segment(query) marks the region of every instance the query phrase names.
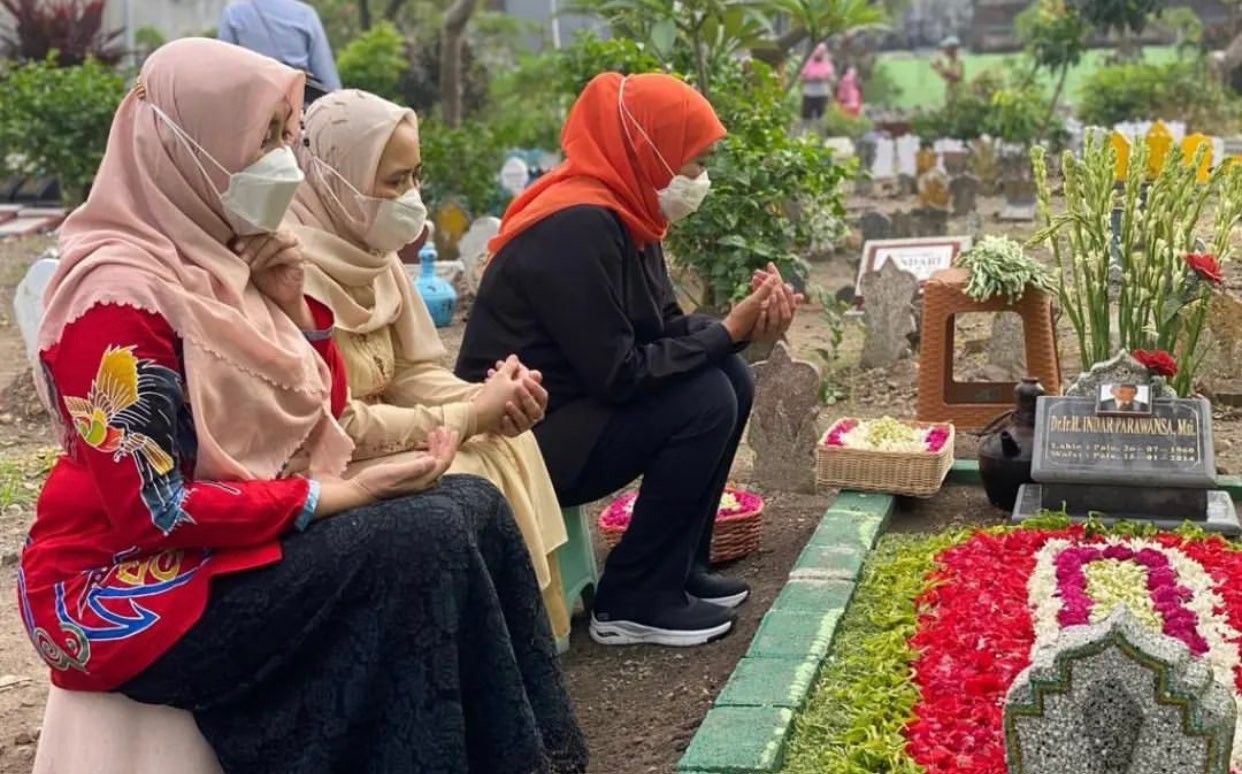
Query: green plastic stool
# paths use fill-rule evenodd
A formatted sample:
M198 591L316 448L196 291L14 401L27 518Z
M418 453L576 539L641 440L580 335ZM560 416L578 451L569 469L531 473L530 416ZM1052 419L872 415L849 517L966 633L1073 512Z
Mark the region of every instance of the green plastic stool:
M571 614L580 596L588 613L592 607L598 578L598 570L587 517L579 506L561 509L567 532L567 542L556 551L566 605ZM562 655L569 650L569 636L557 641L557 652Z

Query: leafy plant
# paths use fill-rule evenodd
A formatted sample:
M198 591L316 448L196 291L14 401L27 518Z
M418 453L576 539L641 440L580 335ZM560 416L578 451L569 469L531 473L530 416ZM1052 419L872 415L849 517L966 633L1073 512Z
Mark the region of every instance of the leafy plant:
M853 597L838 628L833 647L804 710L795 719L783 771L792 774L831 772L838 774L919 774L923 770L907 755L904 728L920 695L910 676L910 666L916 655L908 640L917 631L918 613L915 600L928 585L938 552L964 539L969 533L955 530L935 535L884 535L868 556Z
M1179 60L1163 64L1138 62L1102 67L1094 71L1082 85L1077 107L1078 117L1087 124L1110 127L1122 122L1134 120L1185 120L1193 130L1207 132L1224 132L1237 123L1240 112L1238 100L1210 75L1205 64L1198 60Z
M666 245L678 262L696 270L707 286L702 305L716 310L746 293L752 271L772 261L788 273L805 274L804 257L816 242L820 212L842 219L845 214L838 185L853 170L834 161L832 154L816 137L791 137L787 131L795 116L782 86L768 66L754 61L746 67L732 59L725 61L714 76L718 87L711 101L729 134L718 143L711 165L712 191L698 212L670 229Z
M870 106L889 107L895 105L903 94L903 90L889 67L882 62L878 62L862 80L862 87L864 102Z
M118 43L122 30L103 31L104 0L0 0L0 6L12 17L10 27L0 39L4 57L21 61L46 61L52 55L59 66L79 65L89 58L112 65L120 61L123 53Z
M1059 135L1065 127L1055 117L1046 115L1044 94L1036 83L1010 77L999 71L988 71L978 75L951 105L916 117L912 127L921 138L948 138L968 141L987 136L1012 144L1028 145L1040 138Z
M17 171L29 174L59 177L64 202L71 205L83 201L104 152L113 116L125 92L124 76L90 57L80 65L61 68L52 54L46 60L26 63L9 71L0 90L0 146L13 158L22 159Z
M452 129L435 118L422 121L420 139L423 167L423 195L429 207L434 208L450 198L457 198L475 218L486 213L499 214L507 202L507 195L498 187L497 176L505 156L505 147L497 138L489 125L478 121L468 121Z
M853 115L842 109L840 105L834 102L824 116L821 130L826 137L847 137L856 140L872 129L872 122L864 115Z
M821 289L816 291L821 311L821 316L829 331L829 346L817 348L815 352L824 365L824 377L820 387L820 400L826 405L835 405L845 394L830 374L830 368L838 361L845 332L845 314L852 305Z
M362 89L387 99L401 103L405 101L400 89L401 78L408 66L403 37L394 25L388 22L381 22L352 40L339 54L337 64L342 84L347 88Z
M974 300L982 302L1003 294L1010 303L1018 301L1030 287L1046 291L1052 291L1051 275L1043 265L1026 254L1021 244L1007 236L986 236L976 245L959 255L956 263L970 272L970 278L965 289L966 294Z
M1119 349L1165 350L1173 355L1180 367L1170 386L1185 395L1206 354L1198 339L1212 299L1209 283L1201 279L1190 260L1199 230L1207 231L1209 247L1221 261L1230 258L1232 229L1242 220L1242 166L1221 164L1204 184L1196 181L1201 156L1185 160L1175 144L1159 173L1148 181L1148 151L1140 142L1132 153L1122 191L1114 190L1116 152L1110 144L1090 136L1080 158L1068 152L1063 155L1064 213L1053 215L1044 151L1036 147L1032 152L1042 227L1030 244L1047 244L1054 256L1055 285L1064 311L1076 333L1083 370L1112 356ZM1110 272L1122 278L1116 303L1109 301ZM1215 196L1215 215L1207 226L1207 203ZM1119 212L1119 227L1111 228L1114 208Z

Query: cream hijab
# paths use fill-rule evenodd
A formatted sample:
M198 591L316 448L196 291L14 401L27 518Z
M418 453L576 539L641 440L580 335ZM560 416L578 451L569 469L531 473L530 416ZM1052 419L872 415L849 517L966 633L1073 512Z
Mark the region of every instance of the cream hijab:
M300 239L308 262L307 292L334 310L337 329L365 335L392 325L397 356L411 362L437 361L445 352L423 300L414 293L409 279L396 253L379 253L369 248L363 237L366 226L355 204L358 196L335 175L322 167L328 165L362 194L371 193L382 153L397 127L404 121L418 127L415 112L360 90L337 91L316 101L304 118L305 141L297 150L306 177L292 205L288 221Z
M305 76L270 59L229 44L207 39L182 39L162 47L146 60L139 78L146 95L130 92L116 112L105 154L89 198L61 227L61 262L45 293L45 314L38 337L40 352L60 339L64 327L97 304L127 305L163 316L182 340L187 399L192 409L198 445L196 475L207 480L273 479L300 447L308 453L312 473L342 473L353 445L330 414L330 372L295 324L250 283L250 267L226 246L234 235L225 220L219 194L229 185L225 175L204 159L198 159L155 114L156 105L231 173L245 168L262 145L275 106L290 108L289 131L296 135Z

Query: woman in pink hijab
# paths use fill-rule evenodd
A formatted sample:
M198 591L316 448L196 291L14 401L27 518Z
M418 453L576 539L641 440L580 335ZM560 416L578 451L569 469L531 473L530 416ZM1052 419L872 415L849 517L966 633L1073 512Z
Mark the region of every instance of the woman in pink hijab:
M836 98L843 112L856 116L861 112L862 104L862 96L858 82L857 69L851 65L841 79L837 87Z
M347 395L330 310L304 296L301 245L279 226L303 177L289 146L298 134L304 76L272 60L218 41L187 39L167 45L147 59L137 84L118 109L90 198L61 229L62 263L47 290L38 344L42 394L63 431L63 450L41 494L18 574L18 600L24 625L58 687L82 691L118 691L138 701L188 709L227 773L583 771L586 756L559 675L535 577L518 530L503 497L481 478L441 476L453 459L458 441L451 429L429 434L425 450L342 478L353 445L336 421Z
M802 105L801 116L804 121L818 120L823 117L832 94L833 84L835 77L835 69L826 44L821 42L814 49L810 58L803 67L800 74L802 85Z

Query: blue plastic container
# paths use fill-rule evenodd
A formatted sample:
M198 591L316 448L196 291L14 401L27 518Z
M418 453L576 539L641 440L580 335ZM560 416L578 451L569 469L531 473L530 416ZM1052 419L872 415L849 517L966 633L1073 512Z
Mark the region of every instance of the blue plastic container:
M439 328L451 325L453 321L457 296L451 284L437 276L435 269L437 251L430 241L419 251L420 267L420 274L415 284L415 288L427 307L435 325Z

